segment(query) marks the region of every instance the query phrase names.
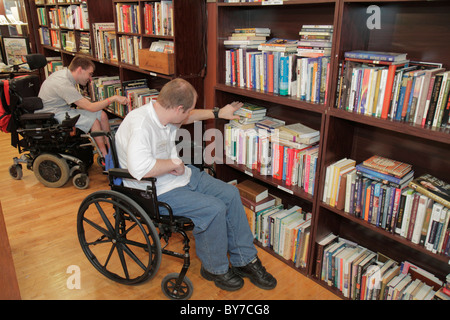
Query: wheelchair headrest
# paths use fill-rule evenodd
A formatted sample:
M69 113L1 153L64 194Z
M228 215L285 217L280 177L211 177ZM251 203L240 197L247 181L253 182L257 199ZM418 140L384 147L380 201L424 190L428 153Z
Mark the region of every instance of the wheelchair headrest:
M36 75L28 75L21 77L15 78L10 80L10 89L19 96L23 98L26 97L37 97L40 89L40 78Z
M25 56L27 63L29 66L31 70L33 70L41 68L47 65L47 60L45 56L41 54L35 53L37 54L30 54Z

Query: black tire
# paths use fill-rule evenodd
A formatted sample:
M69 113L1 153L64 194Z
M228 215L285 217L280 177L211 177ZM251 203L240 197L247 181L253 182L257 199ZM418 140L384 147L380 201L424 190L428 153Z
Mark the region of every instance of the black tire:
M177 287L176 285L179 275L178 273L172 273L163 278L161 283L161 287L163 292L169 299L176 300L188 300L192 296L193 292L193 285L189 278L185 276L181 284Z
M14 164L9 167L9 172L11 177L16 180L21 180L23 176L23 172L21 164Z
M68 180L70 176L70 170L66 160L56 155L52 154L40 154L35 160L33 164L33 171L36 177L43 185L47 187L54 188L62 187Z
M79 242L87 258L98 271L110 279L123 284L131 285L140 283L151 279L158 271L161 261L161 246L158 233L152 222L142 208L133 200L119 192L107 190L94 192L81 203L78 213L77 222L77 227Z
M89 178L87 174L83 173L79 173L75 175L72 180L74 186L78 189L83 190L81 189L86 189L89 185Z

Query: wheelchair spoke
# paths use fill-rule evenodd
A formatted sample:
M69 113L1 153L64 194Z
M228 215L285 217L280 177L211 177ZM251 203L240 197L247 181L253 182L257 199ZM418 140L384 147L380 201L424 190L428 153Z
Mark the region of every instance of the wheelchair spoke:
M113 245L112 245L109 253L104 265L102 266L105 268L106 268L113 253L115 248L116 248L116 244L114 242Z
M95 206L96 206L99 213L106 226L108 230L111 234L114 234L114 229L110 222L105 213L98 202L95 202Z
M130 279L130 278L127 266L124 255L123 251L120 245L118 247L117 245L117 250L120 260L123 270L125 274L126 279Z
M87 223L98 231L105 235L106 236L110 238L111 238L111 233L107 230L97 224L85 217L84 216L83 221L87 222Z
M132 251L127 247L129 246L123 245L123 248L126 253L141 267L144 271L146 271L146 267Z

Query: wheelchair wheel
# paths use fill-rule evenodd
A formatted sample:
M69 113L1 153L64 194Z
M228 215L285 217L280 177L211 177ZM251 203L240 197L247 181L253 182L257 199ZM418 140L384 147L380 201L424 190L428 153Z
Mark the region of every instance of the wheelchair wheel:
M87 188L89 184L89 177L84 173L79 173L74 176L72 181L74 186L78 189L82 190Z
M179 275L178 273L171 273L166 276L162 281L161 285L163 293L170 299L177 300L188 300L192 296L193 290L193 285L189 278L185 276L181 284L177 289L176 283L178 279Z
M14 164L9 167L9 171L10 175L13 179L19 180L22 179L23 175L23 172L21 164Z
M56 155L50 154L40 154L35 160L33 164L33 171L36 177L44 186L52 188L57 188L63 186L68 180L70 176L70 172L69 167L66 160Z
M81 246L88 259L97 270L108 278L117 282L130 285L140 283L150 279L157 273L161 262L161 246L158 233L152 222L144 211L135 201L124 195L115 191L106 190L94 192L85 199L81 204L78 212L77 223L78 238Z

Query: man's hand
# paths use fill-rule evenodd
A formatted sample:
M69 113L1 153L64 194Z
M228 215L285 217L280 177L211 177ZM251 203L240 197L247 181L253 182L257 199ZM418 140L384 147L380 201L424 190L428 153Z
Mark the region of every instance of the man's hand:
M172 159L172 161L175 167L174 167L172 171L168 172L171 174L176 176L180 176L180 175L184 174L185 170L185 166L182 160L180 159Z
M237 120L241 118L237 115L234 115L235 110L236 111L243 106L243 103L241 102L235 101L230 104L228 104L219 110L219 118L224 119L230 120L237 119Z
M127 98L123 96L116 95L112 97L114 101L118 102L120 104L125 105L129 103L129 102L128 98Z

